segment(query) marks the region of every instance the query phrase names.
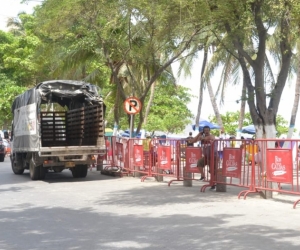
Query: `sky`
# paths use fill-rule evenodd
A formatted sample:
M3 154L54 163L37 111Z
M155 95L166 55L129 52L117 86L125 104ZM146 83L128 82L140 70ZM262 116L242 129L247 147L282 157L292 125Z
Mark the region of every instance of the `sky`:
M31 1L27 4L20 4L21 0L0 0L0 29L3 30L7 30L6 25L7 19L10 17L15 17L21 12L32 13L33 7L37 5L41 1L37 0L29 0Z
M16 17L18 13L24 11L27 13L31 13L34 7L42 1L38 0L32 0L27 4L20 4L21 0L0 0L0 30L6 30L6 24L7 18L12 17ZM287 82L286 86L283 93L280 103L278 114L282 115L289 123L292 107L294 99L294 89L296 80L295 76L291 81ZM228 111L233 111L231 112L239 111L240 106L236 101L240 98L241 92L241 86L239 87L231 87L227 89L224 104L219 110L221 114L225 114ZM196 62L191 70L193 76L186 78L182 77L178 79L178 84L182 85L191 89L191 93L197 96L199 91L199 84L201 64L201 57ZM204 95L203 106L201 114L201 118L208 119L209 115L214 115L212 107L207 90L205 90ZM189 109L191 110L194 116L196 116L198 104L198 98L194 97L191 102L187 104ZM299 132L300 130L300 117L298 117L296 121L296 127ZM219 72L217 72L215 77L213 78L211 82L219 81ZM176 70L176 65L172 68ZM300 116L300 109L298 113L298 116Z
M200 76L200 71L202 64L200 57L197 61L196 59L194 66L191 70L191 77L185 78L182 77L178 79L178 84L190 88L190 93L197 96L188 104L188 107L196 117L198 105L199 88ZM295 75L291 80L287 82L281 97L278 113L289 123L294 100L294 92L296 79ZM240 103L237 103L241 96L242 85L241 84L237 86L229 86L225 93L225 98L224 103L222 107L219 106L219 99L217 102L219 109L220 113L224 115L227 111L231 112L235 112L240 110ZM201 114L201 118L206 119L211 115L213 116L214 112L211 103L207 89L204 92L204 94ZM219 68L216 73L214 77L210 80L213 85L215 82L219 83L222 68ZM296 120L296 125L297 131L300 131L300 108L299 106L298 116ZM246 112L249 112L248 106L246 103ZM176 71L176 66L172 69ZM216 91L216 88L213 89Z

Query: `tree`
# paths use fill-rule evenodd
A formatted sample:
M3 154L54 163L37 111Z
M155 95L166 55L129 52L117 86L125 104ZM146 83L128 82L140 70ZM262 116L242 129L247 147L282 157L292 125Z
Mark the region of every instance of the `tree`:
M67 49L65 54L70 55L66 61L71 61L73 65L83 62L89 58L103 62L111 71L111 82L117 85L117 98L123 101L129 96L136 95L141 101L143 106L146 97L153 83L158 81L162 73L188 48L195 37L202 32L201 20L206 22L206 18L200 10L206 7L206 3L187 3L183 4L179 1L175 0L170 5L170 1L130 1L92 0L88 2L84 0L68 1L48 0L43 3L40 9L37 9L38 27L41 37L46 37L57 43L66 43L66 40L75 46L73 50ZM144 120L144 114L142 109L139 116L138 129L140 129ZM178 19L178 14L182 11L182 19ZM81 60L73 60L79 57Z
M11 106L13 102L16 97L17 96L22 93L28 88L24 87L21 87L16 85L11 82L8 82L0 84L0 111L1 117L0 124L3 128L10 129L11 125L12 117L12 113Z
M257 131L257 138L264 137L271 138L275 137L276 131L275 126L277 113L281 95L286 83L292 55L292 49L295 38L295 34L298 6L292 1L278 0L275 5L273 1L267 0L239 1L220 1L209 2L212 16L211 20L215 25L214 32L216 36L222 44L240 63L243 73L248 93L247 100L252 119ZM270 86L265 86L264 77L264 66L266 62L266 43L268 35L268 29L279 26L280 33L279 48L280 46L281 62L279 72L274 87ZM249 41L254 43L255 47L255 57L252 57L252 52L247 50ZM247 66L247 62L250 66L254 76L254 81L251 77L250 71ZM218 24L214 22L218 19Z
M191 98L187 88L180 86L175 86L171 83L165 83L156 85L153 102L150 108L150 110L147 123L144 128L149 131L153 131L157 130L161 131L165 131L169 133L178 133L182 132L186 125L190 123L191 118L193 118L192 112L186 108L186 103L190 102Z
M239 122L240 112L238 111L236 112L226 112L225 115L221 115L224 125L225 132L230 135L236 135L236 134L239 129ZM278 137L288 132L288 121L285 120L281 115L277 115L276 124L276 136ZM242 127L247 126L253 124L251 116L249 112L246 112L244 116L244 121L243 119ZM217 121L215 117L210 115L209 119L212 123L216 123ZM217 131L213 134L218 135Z
M13 25L14 28L12 32L8 32L11 38L9 42L3 43L0 46L0 51L2 63L2 69L12 81L21 86L32 86L36 84L37 78L36 79L37 71L37 65L33 59L35 53L40 41L32 32L33 16L22 13L23 14L19 14L18 19L14 20L14 25L13 22L9 22L9 25ZM18 26L15 26L17 22ZM15 32L18 30L19 32Z
M300 94L300 66L299 59L297 58L296 62L298 67L297 68L297 73L296 71L297 76L295 86L294 100L292 109L291 114L288 133L287 132L287 137L288 139L292 138L295 127L296 118L298 110ZM297 44L298 48L297 49L298 53L293 57L297 56L298 57L299 55L300 44L298 40Z

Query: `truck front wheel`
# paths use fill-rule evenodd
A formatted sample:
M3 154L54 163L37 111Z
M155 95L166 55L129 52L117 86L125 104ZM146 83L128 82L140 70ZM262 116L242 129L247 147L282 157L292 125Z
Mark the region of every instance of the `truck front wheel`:
M71 170L72 174L74 178L85 178L87 175L88 170L88 166L86 165L78 165L74 167Z
M42 167L44 166L36 166L33 156L30 161L30 178L33 180L41 180L45 179L46 171L47 170Z

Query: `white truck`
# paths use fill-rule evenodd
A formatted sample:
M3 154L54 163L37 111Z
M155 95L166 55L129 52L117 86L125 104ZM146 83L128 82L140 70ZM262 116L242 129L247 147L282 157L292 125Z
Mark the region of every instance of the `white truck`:
M29 169L31 180L39 180L44 179L47 172L50 171L60 172L66 169L70 169L74 178L82 178L86 177L89 165L95 163L95 156L106 154L104 120L105 106L99 92L99 87L82 81L64 80L53 80L43 82L16 97L12 105L13 118L12 127L12 146L10 158L13 172L18 175L23 174L24 170Z

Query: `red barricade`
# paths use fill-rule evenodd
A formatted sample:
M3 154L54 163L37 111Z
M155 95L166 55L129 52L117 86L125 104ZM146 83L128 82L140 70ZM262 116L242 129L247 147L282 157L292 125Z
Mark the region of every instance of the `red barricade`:
M182 173L179 175L177 175L176 179L174 179L169 181L168 186L170 186L172 182L177 181L192 180L196 180L195 175L200 173L198 168L197 167L197 162L202 156L201 148L199 147L186 147L185 142L186 141L180 141L179 144L179 151L181 156L178 162L178 169L179 169L178 173Z
M179 165L180 173L175 180L172 180L168 183L169 187L171 183L175 181L194 180L200 180L198 179L203 176L200 175L200 168L196 166L198 162L202 157L204 160L204 165L203 170L203 174L206 178L202 181L210 182L206 186L214 186L215 177L214 179L215 174L218 164L220 164L218 155L217 148L213 146L213 141L210 145L206 144L201 147L187 147L185 146L179 150L184 153L184 158L180 161ZM182 140L180 145L186 145L186 141ZM214 156L210 158L208 157L203 157L208 154ZM207 150L211 150L210 154Z
M198 160L202 157L202 149L198 147L186 147L185 150L185 172L190 173L198 173L200 172L198 168L197 169L197 164Z
M181 157L179 147L180 149L180 140L168 139L151 139L151 146L152 150L150 152L150 166L149 171L147 175L143 176L141 180L144 181L148 177L153 177L158 180L163 177L170 179L174 179L174 177L176 181L181 174L180 167L180 161Z
M122 174L142 175L141 181L144 181L148 177L153 177L158 178L159 176L163 176L174 179L178 179L178 176L181 174L179 170L180 152L178 149L178 140L160 139L148 139L126 138L119 139L117 138L113 144L113 157L112 165L121 169Z
M98 155L96 159L97 165L98 166L101 168L106 168L112 166L113 166L113 145L115 137L110 136L106 136L105 139L106 151L105 155ZM92 167L94 167L93 165Z
M225 140L228 142L222 152L222 158L218 159L219 163L215 175L211 173L210 183L201 187L201 191L205 191L207 187L217 184L229 185L247 188L239 193L238 198L242 196L245 198L249 193L268 192L276 192L282 194L291 194L300 195L299 177L300 164L300 148L298 154L299 140L280 140L276 139L270 140L265 140ZM300 200L295 200L293 207L295 208ZM214 140L219 144L224 142L224 140ZM212 162L215 158L211 157ZM209 169L214 171L214 168Z
M256 164L258 165L260 170L255 183L255 190L251 191L244 192L244 199L250 193L259 192L263 191L276 192L282 194L287 194L300 195L299 177L299 162L297 159L297 150L299 146L299 140L286 140L288 139L281 140L275 139L277 140L255 140L259 147L259 151L256 155L255 160ZM293 207L294 209L300 201L300 199L294 202ZM275 142L279 143L280 147L275 148Z
M220 184L240 187L245 189L239 193L238 198L242 197L246 198L248 194L262 192L274 192L299 195L300 191L299 180L300 182L300 149L298 150L300 140L280 140L276 139L272 140L215 140L202 147L186 147L186 140L156 139L142 139L130 138L121 139L110 137L112 154L110 159L106 159L109 166L119 168L122 173L142 175L141 182L147 178L152 177L158 178L164 176L167 180L169 186L173 181L196 180L195 176L200 173L197 163L204 155L208 153L206 146L210 146L210 157L204 161L204 174L208 183L201 187L202 193L208 187ZM300 199L294 202L294 209L300 201Z

